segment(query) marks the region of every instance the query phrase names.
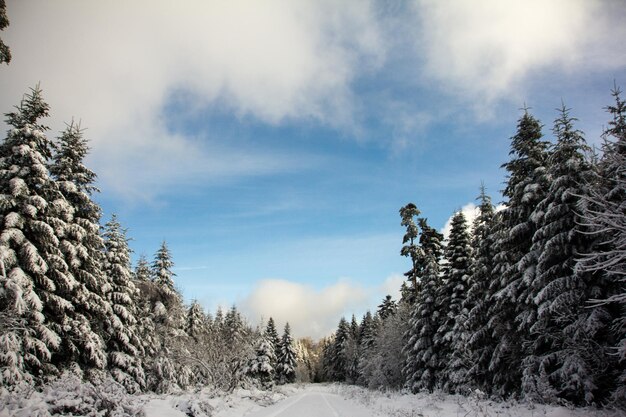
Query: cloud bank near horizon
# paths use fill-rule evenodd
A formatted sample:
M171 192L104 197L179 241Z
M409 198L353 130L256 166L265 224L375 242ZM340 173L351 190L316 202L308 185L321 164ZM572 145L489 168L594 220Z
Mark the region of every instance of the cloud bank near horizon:
M258 323L272 317L281 329L288 321L295 337L303 337L307 336L316 339L327 336L334 332L341 317L345 317L349 320L353 313L359 322L363 314L369 309L373 314L385 295L390 294L395 299L399 299L399 289L404 277L400 275L391 275L384 280L380 286L367 286L360 284L354 280L342 278L331 284L322 288L315 288L311 285L283 279L267 279L257 282L253 290L240 304L240 309L252 323Z

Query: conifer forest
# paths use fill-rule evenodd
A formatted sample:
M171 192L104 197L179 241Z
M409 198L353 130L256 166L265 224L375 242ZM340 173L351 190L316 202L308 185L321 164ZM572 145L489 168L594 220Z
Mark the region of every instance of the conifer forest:
M476 183L478 214L471 224L460 210L453 214L449 238L433 227L420 209L420 196L406 195L407 204L398 208L398 243L407 267L399 301L389 295L364 315L341 318L334 333L319 340L294 337L289 324L278 327L271 316L261 323L250 323L236 305L209 312L196 300L186 302L176 282L175 258L166 241L156 242L154 256L132 261L131 234L115 215L104 219L98 202L97 175L84 162L90 151L88 130L71 120L60 133L47 128L46 84L34 86L13 109L2 109L8 129L0 144L0 416L17 415L18 404L34 392L48 397L77 395L80 402L45 400L57 407L37 411L38 415L145 415L126 405L127 399L147 394L193 393L205 389L227 394L243 389L271 392L296 383L355 385L373 391L476 396L496 401L526 401L530 403L621 410L626 408L626 101L618 83L608 94L600 149L592 149L566 104L556 111L554 121L537 120L530 108L523 108L516 126L510 126L509 159L500 166L506 177L500 202L493 202L488 189ZM85 386L94 387L96 405L77 394ZM11 50L0 40L0 61L10 65ZM208 411L191 410L186 415L213 415ZM1 13L0 30L7 25Z

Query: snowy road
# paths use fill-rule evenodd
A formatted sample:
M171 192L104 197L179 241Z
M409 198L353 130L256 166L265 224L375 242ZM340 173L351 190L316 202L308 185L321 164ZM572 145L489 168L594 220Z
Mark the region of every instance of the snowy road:
M373 413L362 405L354 401L347 400L337 395L326 392L319 392L309 391L287 399L271 406L248 415L245 417L374 417Z

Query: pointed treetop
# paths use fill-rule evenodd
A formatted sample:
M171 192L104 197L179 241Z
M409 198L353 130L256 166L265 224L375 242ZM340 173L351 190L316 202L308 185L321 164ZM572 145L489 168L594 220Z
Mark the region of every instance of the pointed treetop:
M55 154L53 163L50 170L52 175L59 181L67 181L76 185L79 190L91 194L98 189L92 185L96 179L96 174L85 166L83 162L89 151L86 139L83 138L83 131L78 123L72 121L63 132L59 138L58 152Z
M40 118L49 116L49 105L43 100L42 91L38 83L34 88L31 88L31 94L25 94L18 107L16 105L17 112L6 113L7 118L6 120L7 124L19 129L24 127L27 125L35 125ZM47 127L40 125L36 126L40 130L47 130Z

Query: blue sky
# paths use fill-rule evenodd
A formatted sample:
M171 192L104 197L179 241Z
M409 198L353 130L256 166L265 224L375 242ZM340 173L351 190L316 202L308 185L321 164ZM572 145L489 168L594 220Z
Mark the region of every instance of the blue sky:
M8 0L7 10L11 24L1 35L14 52L12 65L0 69L1 106L8 112L28 88L39 81L52 108L51 136L73 118L80 119L93 150L88 162L98 174L101 192L97 197L107 217L114 211L129 230L135 255L151 256L165 238L174 256L178 285L187 300L198 298L208 310L237 303L253 322L273 314L280 322L289 319L298 335L321 336L333 328L341 314L373 308L384 295L396 290L409 261L399 256L402 237L398 209L413 201L436 228L443 228L452 213L474 201L482 180L495 201L499 203L510 140L524 102L544 124L546 137L563 99L592 144L598 144L613 83L626 84L626 56L624 47L626 7L621 2L572 0L482 1L285 1L247 2L190 1L179 7L164 1L104 2Z

